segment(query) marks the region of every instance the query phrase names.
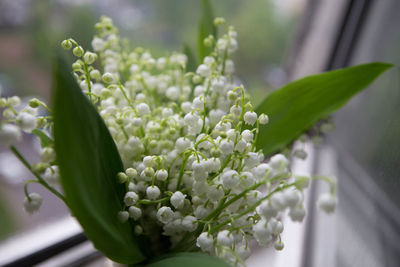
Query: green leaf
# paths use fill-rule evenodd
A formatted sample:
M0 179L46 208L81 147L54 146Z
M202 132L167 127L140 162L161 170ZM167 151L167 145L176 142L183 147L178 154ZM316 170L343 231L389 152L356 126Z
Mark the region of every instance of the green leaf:
M93 105L87 99L69 71L70 67L58 54L54 70L53 93L55 147L59 164L62 184L66 197L68 206L83 228L86 235L93 242L94 246L106 256L114 261L122 263L136 263L142 261L144 257L138 246L138 242L134 236L129 223L120 223L117 218L117 214L122 208L122 202L125 192L124 185L117 183L116 174L124 169L115 144L106 126Z
M197 64L195 56L192 50L188 44L184 44L183 47L183 52L187 57L188 61L187 64L187 68L186 68L188 72L192 72L196 71Z
M201 2L202 8L202 12L199 26L198 37L198 47L199 63L201 63L202 62L204 57L211 53L211 49L205 46L204 43L204 39L210 35L213 35L216 39L217 35L217 29L215 25L214 24L214 17L213 13L212 6L209 0L202 0Z
M156 261L145 266L148 267L188 267L186 266L195 267L229 267L230 265L224 261L216 257L203 253L179 253L167 255Z
M278 90L270 94L259 106L255 111L259 114L264 113L268 115L270 119L269 124L261 126L257 142L257 149L263 149L264 155L269 155L285 147L292 142L319 120L330 114L345 104L350 98L373 82L377 77L393 65L385 63L370 63L307 77L290 83Z
M34 129L32 132L32 134L36 135L39 139L42 147L46 147L52 145L54 142L51 138L47 136L44 132L39 129Z

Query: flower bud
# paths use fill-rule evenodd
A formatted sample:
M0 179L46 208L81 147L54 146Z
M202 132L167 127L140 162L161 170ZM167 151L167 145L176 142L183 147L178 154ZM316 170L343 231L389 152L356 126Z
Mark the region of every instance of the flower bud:
M140 225L136 225L134 228L134 234L137 235L141 235L143 233L143 229Z
M129 216L135 220L138 220L142 215L142 210L139 208L134 206L130 206L128 210L129 214Z
M86 52L84 55L84 61L88 64L92 64L96 61L97 57L97 54L90 52Z
M274 248L279 251L282 250L283 250L284 246L283 242L279 240L274 243Z
M37 193L30 193L28 197L25 198L24 203L24 210L29 213L31 214L39 210L42 204L43 200L41 196Z
M132 168L127 168L125 172L128 177L128 178L132 179L136 177L137 176L137 172L136 170Z
M78 46L73 49L73 54L77 57L82 57L84 53L84 49L80 46Z
M40 157L43 163L44 162L52 162L56 159L56 155L54 149L50 147L46 147L42 149L40 153Z
M212 235L206 232L202 232L197 239L196 244L197 247L206 252L210 252L212 251L214 242L213 237Z
M137 202L139 198L137 194L135 192L129 191L125 194L124 201L124 202L126 206L133 206Z
M151 186L147 187L146 191L146 195L148 199L153 200L157 199L160 195L160 189L156 186Z
M173 206L178 209L183 207L184 203L184 198L185 200L186 195L183 194L179 191L177 191L171 196L170 201L172 205Z
M72 48L72 42L69 40L63 40L61 44L61 46L64 48L62 49L69 50Z
M163 206L165 207L161 207L157 212L157 219L161 222L165 224L170 222L174 219L173 218L174 213L170 207L169 207Z
M269 118L266 114L262 113L259 117L259 123L262 125L264 125L268 123L269 122Z
M124 173L123 172L119 172L117 175L118 182L120 183L124 183L128 181L128 176Z
M233 235L227 230L222 230L224 231L219 232L217 236L217 244L220 245L224 246L231 247L234 241Z
M126 211L122 211L118 212L118 213L117 217L120 222L123 223L127 221L128 221L129 217L129 213Z
M92 79L99 80L101 79L101 75L99 71L100 70L93 69L95 70L90 71L90 76Z
M225 19L221 17L218 17L214 19L214 24L215 26L219 26L225 23Z
M332 194L326 193L320 196L317 202L317 205L319 208L327 213L331 213L334 212L336 205L336 199Z
M103 74L102 79L105 83L112 83L114 80L114 78L112 74L108 72L107 72Z
M4 125L0 125L0 143L3 144L8 145L12 145L21 140L22 136L22 135L19 128L16 126L12 124L2 124Z
M72 65L73 72L74 71L76 72L81 70L82 68L82 67L81 63L77 62L74 62Z
M257 120L257 114L255 112L251 112L249 111L244 114L244 120L246 124L253 126Z
M165 181L168 177L168 171L166 170L157 170L156 175L156 179L159 181Z
M32 98L34 99L29 100L29 106L33 108L35 108L39 107L39 106L41 102L36 98Z

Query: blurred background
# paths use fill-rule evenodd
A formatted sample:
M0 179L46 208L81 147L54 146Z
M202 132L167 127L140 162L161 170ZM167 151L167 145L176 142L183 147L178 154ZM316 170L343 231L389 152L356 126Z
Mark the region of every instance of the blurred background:
M394 62L395 67L380 78L367 90L355 98L334 116L336 130L329 134L322 145L309 147L310 158L301 164L300 171L337 176L339 184L339 204L335 215L326 216L315 209L315 201L318 194L326 189L314 183L309 191L307 219L303 226L286 224L284 241L288 247L282 253L268 254L268 258L259 257L249 261L249 266L264 266L268 260L270 266L337 267L391 267L400 266L400 151L400 52L400 18L398 14L400 4L399 0L251 0L213 0L214 15L225 17L228 23L235 26L238 33L239 51L235 54L236 74L250 92L255 105L269 93L287 82L307 75L372 61ZM69 36L88 49L94 32L94 24L101 15L111 16L123 35L135 45L150 48L156 57L170 51L181 50L183 42L195 47L200 16L200 1L196 0L31 0L0 0L0 84L4 95L37 96L45 100L49 99L52 48ZM23 181L32 177L6 148L0 149L0 246L22 233L42 229L68 215L68 211L60 201L34 185L30 189L44 195L44 202L40 213L29 216L23 212ZM31 163L37 160L38 145L28 135L19 147ZM256 255L267 255L263 251Z

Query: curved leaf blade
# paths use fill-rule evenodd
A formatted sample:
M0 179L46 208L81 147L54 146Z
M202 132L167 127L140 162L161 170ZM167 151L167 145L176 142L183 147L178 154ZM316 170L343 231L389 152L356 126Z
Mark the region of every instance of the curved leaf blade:
M319 120L343 106L353 96L365 88L384 72L393 66L390 64L376 62L378 63L370 63L310 76L304 78L290 83L278 90L272 93L260 104L256 110L258 114L263 113L267 114L270 119L269 124L261 126L257 142L257 149L263 149L264 155L269 155L284 148Z
M203 266L212 267L229 267L230 265L224 261L216 257L203 253L179 253L175 254L169 255L145 266L150 267L184 267L188 266L193 267L205 267Z
M85 96L68 70L70 66L58 55L54 70L53 98L54 118L55 148L60 169L62 185L66 195L67 203L72 213L79 221L89 239L93 242L94 246L106 256L114 261L122 263L136 263L142 261L144 257L139 248L128 223L122 224L117 219L117 214L122 208L122 201L125 191L124 186L117 183L116 174L124 169L115 144L106 126L94 107Z
M186 66L187 71L191 72L195 72L196 70L197 64L195 56L192 50L188 44L184 43L183 48L183 52L187 57L187 68Z
M214 24L214 16L212 6L210 0L202 0L201 3L201 17L199 25L198 36L198 56L199 63L202 63L205 56L207 56L211 51L211 49L205 46L204 43L204 39L210 35L213 35L216 40L217 34L217 29L215 25Z

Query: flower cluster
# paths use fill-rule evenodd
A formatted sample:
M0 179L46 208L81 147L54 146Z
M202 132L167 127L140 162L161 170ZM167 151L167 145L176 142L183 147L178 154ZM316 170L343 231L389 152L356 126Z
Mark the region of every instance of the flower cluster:
M304 150L298 150L289 155L278 154L266 159L261 150L257 150L256 145L260 125L268 124L268 114L256 114L243 87L235 84L233 79L234 65L230 55L238 49L237 34L233 27L226 27L223 19L216 19L215 24L226 29L225 33L217 39L210 35L203 42L213 50L193 72L187 72L187 55L175 53L155 59L149 51L142 48L129 49L128 45L119 39L117 30L109 18L103 17L96 25L97 34L92 41L93 52L86 51L72 39L62 41L63 48L70 50L77 59L72 66L75 76L83 91L96 106L116 143L126 169L114 178L126 185L127 191L123 199L124 208L115 215L122 222L135 221L135 234L151 236L160 232L170 239L170 251L185 251L199 250L220 256L233 265L243 265L245 259L250 256L249 242L253 237L262 246L273 244L277 250L283 249L281 234L284 228L280 220L286 211L293 221L302 221L305 215L303 190L309 185L309 177L291 175L290 166L290 157L306 158ZM40 106L47 107L37 99L31 100L28 106L19 111L14 108L20 104L18 98L1 98L1 106L8 108L3 112L7 122L1 125L0 136L10 144L21 138L20 129L30 132L38 128L44 128L42 133L50 134L51 124L48 117L37 116L36 109ZM52 146L42 149L42 161L34 166L48 184L55 185L59 175ZM331 193L320 198L319 205L329 213L335 209L334 180L323 177L331 186ZM42 204L37 195L29 194L26 203L26 211L34 211Z

